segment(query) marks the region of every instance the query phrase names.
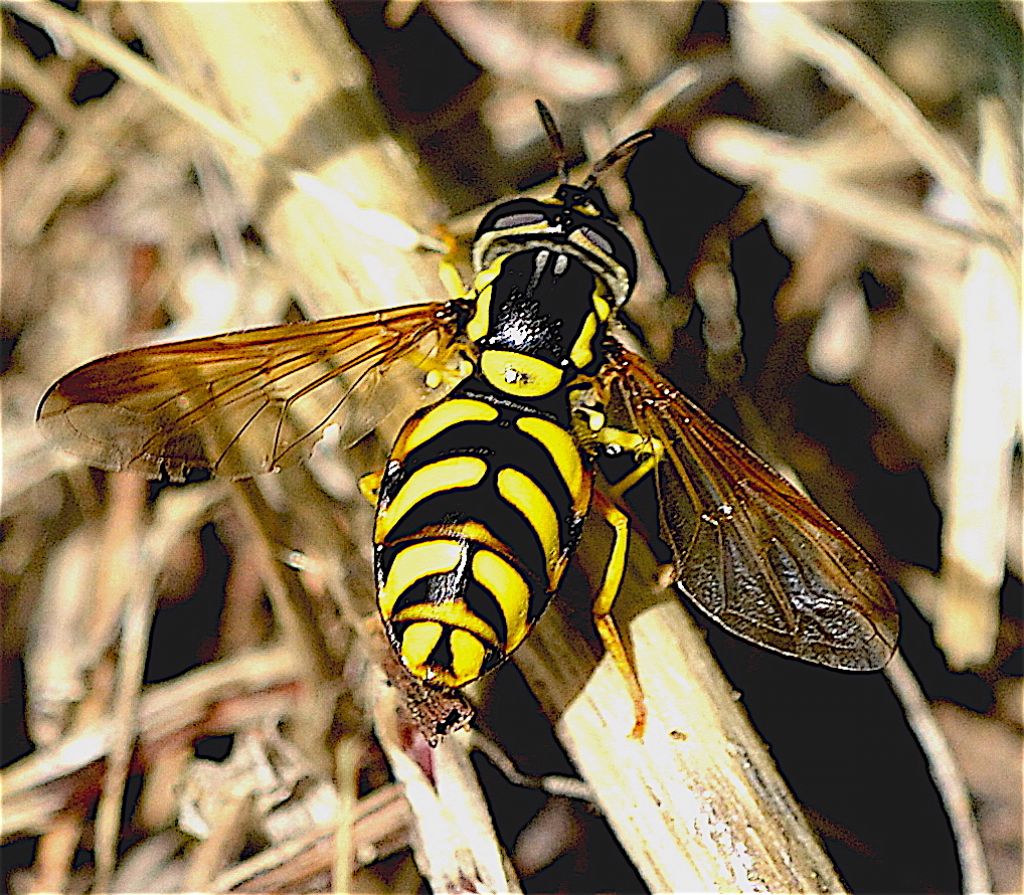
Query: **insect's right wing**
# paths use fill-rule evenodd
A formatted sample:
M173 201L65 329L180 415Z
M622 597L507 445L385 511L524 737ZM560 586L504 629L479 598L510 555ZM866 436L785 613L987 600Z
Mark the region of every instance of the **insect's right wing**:
M811 501L653 369L645 360L613 341L601 377L610 399L628 417L630 428L657 442L663 452L655 473L661 521L660 536L672 547L675 582L698 606L732 632L761 645L798 658L839 669L870 670L883 666L895 650L900 622L892 596L874 564L854 540Z
M309 453L327 425L337 420L352 395L405 356L424 358L447 349L459 332L450 304L431 302L377 312L273 326L129 350L95 360L67 374L50 388L37 411L37 421L50 440L103 469L133 471L180 481L190 469L202 469L237 479L279 468Z

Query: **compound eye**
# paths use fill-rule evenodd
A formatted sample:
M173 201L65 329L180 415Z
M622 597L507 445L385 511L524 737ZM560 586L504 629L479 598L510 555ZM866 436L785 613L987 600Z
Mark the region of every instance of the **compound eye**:
M580 227L579 230L590 242L610 256L614 256L613 248L610 242L603 236L592 229L587 227Z
M508 215L499 218L491 225L493 229L506 229L547 222L547 216L538 212L522 212Z

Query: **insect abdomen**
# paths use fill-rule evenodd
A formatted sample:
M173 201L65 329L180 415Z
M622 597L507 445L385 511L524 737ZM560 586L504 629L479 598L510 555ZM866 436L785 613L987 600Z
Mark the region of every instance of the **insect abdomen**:
M375 529L378 605L392 644L408 669L417 677L443 686L460 687L499 664L522 642L558 587L567 560L578 543L581 525L590 501L591 474L571 436L558 422L509 402L470 395L465 387L415 416L405 425L382 477Z

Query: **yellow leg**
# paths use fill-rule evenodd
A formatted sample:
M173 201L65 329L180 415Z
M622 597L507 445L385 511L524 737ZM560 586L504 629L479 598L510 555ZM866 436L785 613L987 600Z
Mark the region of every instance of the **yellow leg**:
M642 478L652 472L660 462L665 451L659 439L633 432L604 426L595 433L595 437L601 444L613 446L632 452L639 462L626 476L614 483L610 483L609 496L615 502Z
M439 276L449 296L454 299L463 297L467 291L458 268L455 263L454 259L457 252L457 243L455 237L444 228L439 234L441 241L446 245L446 251L439 263Z
M433 354L426 354L415 350L405 355L426 372L425 383L430 390L444 386L453 387L467 377L472 370L472 364L464 357L458 357L455 363L450 362L450 355L444 355L440 359ZM452 299L459 299L467 296L467 289L456 264L457 244L455 237L444 228L439 228L438 238L445 244L446 250L439 263L439 277L446 291Z
M635 720L630 736L633 740L642 738L646 723L647 711L643 692L634 667L628 656L618 629L611 614L611 610L624 576L629 538L629 521L625 514L600 494L595 493L594 506L611 526L614 534L611 552L606 566L603 583L592 606L592 612L595 625L606 651L610 654L628 689L634 705Z
M367 473L360 477L358 484L360 492L365 499L373 505L377 504L379 490L383 475L383 470L375 472Z

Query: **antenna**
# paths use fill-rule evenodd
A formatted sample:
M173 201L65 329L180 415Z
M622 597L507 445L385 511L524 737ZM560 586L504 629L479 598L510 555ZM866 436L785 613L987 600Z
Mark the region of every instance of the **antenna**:
M610 167L619 161L635 152L638 146L654 136L653 131L642 131L626 138L614 147L600 160L595 164L587 177L580 186L585 192L594 186L599 176Z
M561 135L549 109L541 100L537 99L535 103L547 136L557 163L558 176L561 183L568 183L568 170L564 143Z

